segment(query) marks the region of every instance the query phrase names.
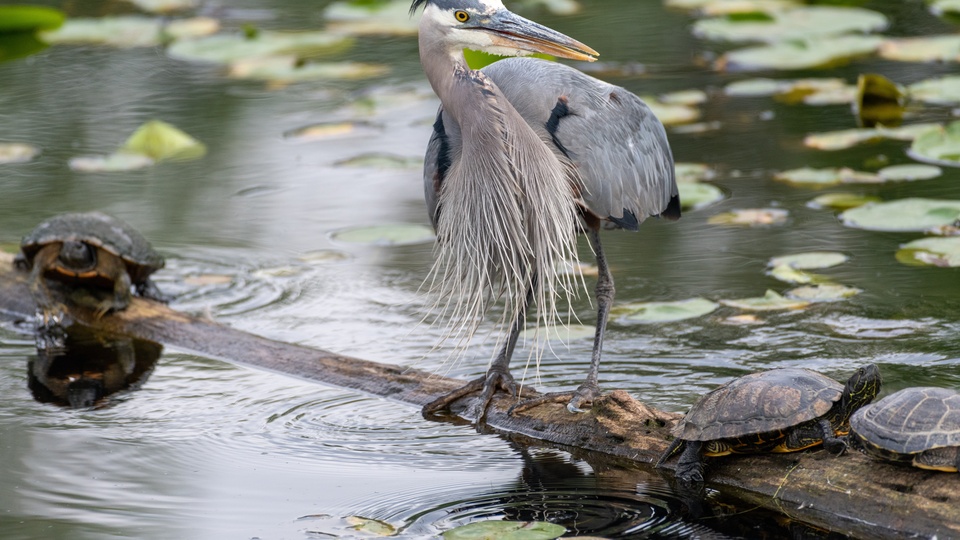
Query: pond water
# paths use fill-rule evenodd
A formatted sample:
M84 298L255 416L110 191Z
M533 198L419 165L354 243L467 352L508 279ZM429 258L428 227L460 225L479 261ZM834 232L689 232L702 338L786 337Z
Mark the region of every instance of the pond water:
M176 297L171 306L261 335L382 362L412 366L469 379L484 372L495 340L481 341L456 363L448 350L431 351L442 333L419 323L427 300L417 292L432 263L431 243L387 247L340 243L331 234L350 226L427 224L419 168L347 168L336 163L369 152L422 157L437 104L420 70L414 37L364 37L340 58L388 64L390 74L373 80L282 85L230 79L219 66L170 59L161 48L58 45L27 58L0 64L0 141L35 143L43 153L30 163L0 165L0 244L13 245L39 221L57 212L102 210L135 224L169 260L158 286ZM679 498L657 474L589 463L559 450L526 448L466 426L426 421L409 406L167 349L134 391L114 396L106 407L74 410L33 400L26 364L35 357L32 338L13 326L0 328L0 528L3 538L316 538L362 534L348 528L352 515L381 520L402 529L402 537L431 537L455 526L484 518L551 519L580 534L668 538L743 536L775 526L773 516L755 512L734 519L688 520ZM590 44L610 63L644 67L603 77L645 96L695 88L708 91L702 119L720 126L700 132L669 130L676 160L709 164L727 199L672 222L645 222L639 233L605 232L604 243L617 283L618 302L742 298L791 287L764 274L769 257L812 250L842 251L851 261L819 273L864 291L853 298L800 310L759 313L758 324L725 324L741 311L726 307L699 319L656 325L611 321L600 376L604 388L622 388L659 408L683 412L701 393L735 376L770 367L803 366L843 380L860 364L879 363L888 392L911 385L960 386L960 269L904 266L893 257L899 245L920 234L872 232L844 227L831 210L808 207L813 196L850 187L815 190L772 181L774 171L799 167L863 166L884 156L891 164L908 163L903 142L884 142L831 153L804 148L802 138L811 132L850 128L857 124L848 105L813 107L757 98L725 98L721 86L755 74L717 73L705 64L720 47L691 36L689 16L649 1L594 0L575 15L559 16L529 5L520 12ZM80 173L66 166L72 156L110 153L138 126L155 117L171 123L208 145L205 158L122 173ZM322 29L324 2L248 0L208 9L228 30L251 24L267 29ZM858 73L879 72L903 84L956 70L956 65L897 63L872 58L826 71L762 72L770 77L835 76L854 81ZM539 388L573 389L589 365L590 339L579 339L545 357L535 381ZM960 169L945 168L939 179L852 187L852 191L892 199L913 196L960 200ZM957 31L925 11L921 2L866 2L893 19L887 35L922 35ZM751 228L711 225L707 218L726 210L774 206L791 212L786 224ZM284 136L313 123L364 121L352 131L311 141ZM100 2L65 3L71 15L100 15L133 8ZM917 112L917 121L948 121L950 107ZM585 324L593 324L593 309L584 295L573 308Z

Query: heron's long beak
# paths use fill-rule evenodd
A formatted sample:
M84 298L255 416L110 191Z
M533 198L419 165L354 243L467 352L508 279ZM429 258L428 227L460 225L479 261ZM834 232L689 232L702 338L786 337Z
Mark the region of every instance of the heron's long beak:
M509 49L517 49L530 52L547 54L559 57L590 62L595 61L599 53L590 47L561 33L515 14L505 9L501 9L486 17L477 18L475 25L470 28L485 31L491 35L494 46Z

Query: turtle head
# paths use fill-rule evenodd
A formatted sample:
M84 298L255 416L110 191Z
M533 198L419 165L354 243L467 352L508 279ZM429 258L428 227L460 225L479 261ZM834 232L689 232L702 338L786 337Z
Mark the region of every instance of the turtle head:
M882 381L878 367L874 364L868 364L858 369L846 383L841 399L841 409L840 413L845 423L853 413L853 412L871 402L879 393Z
M79 269L90 268L94 267L97 262L96 248L84 242L76 240L67 240L62 243L58 257L59 261L69 268Z

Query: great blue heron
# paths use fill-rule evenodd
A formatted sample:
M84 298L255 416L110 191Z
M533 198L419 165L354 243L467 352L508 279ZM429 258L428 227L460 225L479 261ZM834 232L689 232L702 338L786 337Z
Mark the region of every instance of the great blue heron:
M598 373L605 328L614 293L613 280L600 244L600 226L635 230L649 215L679 219L680 208L672 155L663 126L642 100L624 88L605 83L565 65L537 59L512 58L499 61L479 71L470 70L463 56L464 47L510 57L539 52L570 59L593 61L598 53L580 42L508 11L500 0L413 0L411 13L424 6L419 28L419 49L422 66L441 103L426 154L424 176L427 207L438 238L437 261L432 274L432 287L450 320L448 333L469 340L491 302L501 297L507 302L501 324L511 326L485 376L423 407L426 414L442 410L463 396L480 391L478 419L482 420L489 404L498 388L517 396L519 388L508 367L529 308L536 308L537 324L547 328L557 321L558 299L572 293L578 282L559 269L565 261L576 261L576 232L586 232L596 257L599 275L596 290L598 313L592 359L586 379L574 392L552 394L519 405L523 407L549 400L568 400L567 409L578 412L599 396Z

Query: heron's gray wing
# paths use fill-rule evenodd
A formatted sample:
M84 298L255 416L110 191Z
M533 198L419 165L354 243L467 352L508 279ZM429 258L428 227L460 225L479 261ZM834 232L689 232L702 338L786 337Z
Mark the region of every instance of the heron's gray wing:
M624 228L634 230L646 217L659 216L675 219L681 215L672 155L663 126L644 102L626 89L603 82L564 65L531 58L509 58L487 66L482 71L493 80L520 114L543 139L551 142L555 151L565 155L575 166L581 178L583 203L591 212Z
M439 199L440 189L453 160L460 153L461 137L459 125L448 115L444 114L442 105L438 111L432 135L428 143L424 163L424 187L425 199L430 220L435 230L439 216Z

